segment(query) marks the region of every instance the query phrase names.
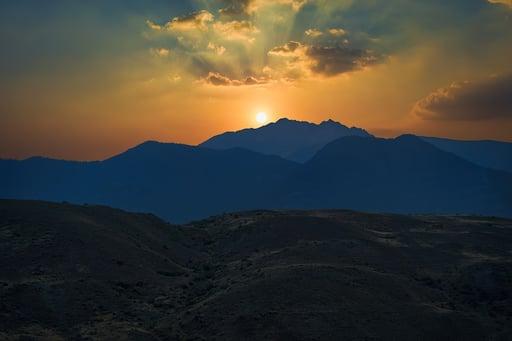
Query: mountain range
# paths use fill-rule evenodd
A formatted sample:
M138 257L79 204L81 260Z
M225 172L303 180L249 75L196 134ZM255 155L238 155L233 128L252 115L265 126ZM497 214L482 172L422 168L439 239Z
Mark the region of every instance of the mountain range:
M342 137L351 136L367 137L371 138L376 137L361 128L354 127L350 128L330 119L317 124L284 118L257 129L245 129L233 132L228 132L212 137L199 145L212 149L223 150L233 148L242 148L269 155L276 155L292 161L303 163L309 160L327 144ZM478 165L487 168L512 172L512 143L488 140L474 141L455 140L443 138L419 136L425 141L444 151L451 153Z
M483 167L507 171L512 173L512 143L497 141L486 140L478 141L462 141L450 139L431 137L420 137L424 140L440 149L454 154L458 156Z
M437 145L426 138L406 135L393 139L377 138L358 128L348 128L330 120L318 125L284 119L261 128L231 133L215 137L198 146L194 146L148 141L104 161L80 162L35 158L23 160L0 160L0 198L31 199L101 204L134 211L154 213L170 221L181 223L224 212L257 209L287 209L346 208L377 212L420 213L467 213L506 216L512 216L512 173L500 169L507 162L495 162L501 157L505 160L509 155L501 152L491 159L482 154L493 147L486 141L487 149L470 148L475 144L468 145L463 151L452 147L459 141L450 143L451 151L443 144Z
M327 144L339 138L347 136L374 137L370 134L361 128L354 127L350 128L332 120L324 121L318 125L310 122L291 120L285 118L256 129L246 129L235 132L228 132L215 136L200 144L200 146L215 149L243 148L264 154L277 155L289 160L299 162L304 162L310 159L317 152Z

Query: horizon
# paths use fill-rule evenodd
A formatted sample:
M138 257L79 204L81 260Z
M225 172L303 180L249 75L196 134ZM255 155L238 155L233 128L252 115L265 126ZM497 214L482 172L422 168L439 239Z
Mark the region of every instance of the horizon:
M359 127L346 125L342 122L339 122L330 118L325 119L319 122L312 122L308 121L291 119L287 117L280 117L275 120L267 122L259 126L242 128L238 130L226 131L220 132L208 137L196 144L192 144L169 140L166 141L162 140L149 139L136 142L112 153L96 159L74 159L49 155L30 155L22 157L3 157L0 154L0 160L18 160L22 161L34 158L41 158L66 161L87 162L100 162L124 153L131 149L150 142L165 144L173 144L185 146L204 148L209 148L200 145L211 139L225 134L241 132L247 130L251 130L256 131L262 128L273 125L281 121L290 121L296 123L301 123L312 124L319 127L324 123L332 122L346 127L350 129L354 128L364 130L376 138L381 139L395 139L405 135L412 135L420 138L424 136L414 134L406 132L396 135L390 136L379 136L367 130L363 127ZM462 139L453 139L457 141L468 142L495 142L512 143L508 141L504 141L487 139L470 139L466 140ZM429 137L452 140L451 138L439 136L431 136Z
M329 118L349 126L360 127L377 136L392 137L408 133L454 139L512 141L512 43L512 6L509 0L406 1L244 0L131 1L66 1L44 2L28 0L21 2L3 2L0 6L0 42L4 48L0 61L0 157L17 159L37 155L68 159L93 160L100 159L146 140L170 141L194 145L222 132L258 127L281 117L310 122L320 122Z

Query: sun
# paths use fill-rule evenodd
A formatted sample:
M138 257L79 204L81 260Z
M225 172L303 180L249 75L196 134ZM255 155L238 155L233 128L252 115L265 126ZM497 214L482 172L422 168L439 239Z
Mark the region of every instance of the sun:
M263 124L267 122L268 118L268 116L266 112L260 112L256 114L256 121L261 124Z

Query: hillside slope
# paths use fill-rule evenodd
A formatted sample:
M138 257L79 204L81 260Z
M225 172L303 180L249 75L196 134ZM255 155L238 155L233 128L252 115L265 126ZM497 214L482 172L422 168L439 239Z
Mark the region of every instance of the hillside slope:
M1 200L0 209L0 338L7 340L29 339L150 340L174 339L271 340L359 340L364 339L409 340L414 339L507 340L512 334L512 266L509 259L512 246L512 221L492 218L378 215L343 211L262 211L228 214L182 226L169 225L150 215L129 213L104 207Z

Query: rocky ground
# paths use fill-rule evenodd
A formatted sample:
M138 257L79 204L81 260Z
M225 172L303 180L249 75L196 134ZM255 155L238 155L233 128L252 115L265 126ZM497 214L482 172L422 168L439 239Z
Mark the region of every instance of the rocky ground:
M262 211L228 214L185 225L171 225L151 215L130 213L105 207L3 200L0 205L0 339L11 340L349 340L512 340L512 221L496 218L475 217L378 215L343 211Z

